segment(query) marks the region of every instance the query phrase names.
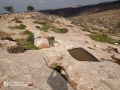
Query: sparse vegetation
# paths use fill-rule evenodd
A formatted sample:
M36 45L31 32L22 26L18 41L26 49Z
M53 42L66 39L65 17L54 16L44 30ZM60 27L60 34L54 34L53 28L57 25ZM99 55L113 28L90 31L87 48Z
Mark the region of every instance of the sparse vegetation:
M26 51L27 50L23 47L19 46L15 46L13 47L6 48L8 49L6 50L10 53L22 53Z
M40 28L37 28L40 30L45 32L49 32L47 31L50 30L56 33L67 33L69 31L65 28L63 28L61 29L54 26L48 25L44 25Z
M17 42L19 45L23 47L27 50L37 50L38 49L34 44L33 42L26 39L18 39Z
M22 24L18 25L20 26L15 25L17 26L10 26L7 28L14 29L21 29L21 30L26 28L26 25Z
M47 22L45 20L42 20L38 21L34 21L33 23L45 25Z
M20 46L21 46L28 50L35 50L40 49L34 45L34 38L32 37L34 37L33 33L27 30L23 32L25 35L29 35L28 38L23 39L25 38L16 40Z
M49 44L52 48L54 45L55 41L55 37L51 36L51 37L48 36L47 38L49 42Z
M12 21L15 21L15 23L22 23L22 20L21 22L20 18L15 17Z
M113 43L117 42L117 41L105 35L98 34L92 35L93 34L89 35L91 39L95 40L96 41L107 43L113 44Z
M22 33L25 35L33 35L33 33L27 30Z

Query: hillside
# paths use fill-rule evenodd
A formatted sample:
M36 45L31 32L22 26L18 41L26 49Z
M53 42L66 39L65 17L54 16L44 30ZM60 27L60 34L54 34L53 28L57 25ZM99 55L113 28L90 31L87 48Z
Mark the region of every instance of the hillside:
M84 31L88 31L94 33L102 33L108 35L116 36L120 36L120 1L116 1L112 2L107 2L94 5L81 6L70 8L65 8L53 10L49 11L50 12L46 11L50 14L55 15L62 16L69 19L70 20L75 24L79 26L82 26Z
M119 82L120 80L120 41L116 39L113 39L108 36L103 34L101 35L92 34L92 31L88 32L84 31L84 26L77 26L75 22L73 23L75 17L68 18L68 19L54 15L46 14L38 12L19 12L21 13L1 14L0 17L0 90L119 90L120 86Z

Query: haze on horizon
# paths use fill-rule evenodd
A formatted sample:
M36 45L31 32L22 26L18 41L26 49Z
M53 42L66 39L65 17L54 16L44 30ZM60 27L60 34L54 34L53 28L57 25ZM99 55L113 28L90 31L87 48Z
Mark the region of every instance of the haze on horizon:
M78 5L86 5L95 4L103 2L112 1L117 1L115 0L26 0L28 1L24 0L0 0L0 13L6 13L6 11L4 9L5 6L9 6L10 5L11 7L12 5L15 11L16 12L27 11L26 8L26 6L31 5L36 8L34 9L36 10L41 10L50 9L54 9L68 7Z

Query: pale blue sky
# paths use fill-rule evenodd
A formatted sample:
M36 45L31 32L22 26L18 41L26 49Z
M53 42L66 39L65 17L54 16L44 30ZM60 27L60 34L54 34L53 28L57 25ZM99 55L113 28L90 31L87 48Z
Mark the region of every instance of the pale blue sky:
M0 13L6 13L6 12L3 8L4 6L8 6L9 5L13 6L13 7L15 10L15 12L24 11L26 11L26 6L30 5L34 6L36 10L51 9L59 8L71 6L80 5L94 4L107 1L116 1L114 0L0 0Z

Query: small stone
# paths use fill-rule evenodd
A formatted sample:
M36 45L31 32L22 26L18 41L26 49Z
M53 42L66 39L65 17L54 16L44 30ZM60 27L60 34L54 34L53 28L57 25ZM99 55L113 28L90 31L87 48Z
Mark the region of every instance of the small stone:
M120 48L117 48L117 51L120 55Z
M55 48L56 47L60 46L59 43L54 43Z
M114 45L119 45L119 43L114 43Z
M99 48L101 47L97 44L95 45L94 46L94 47Z
M33 82L31 82L27 85L29 86L33 86Z
M111 56L112 58L118 61L120 61L120 54L115 54Z

